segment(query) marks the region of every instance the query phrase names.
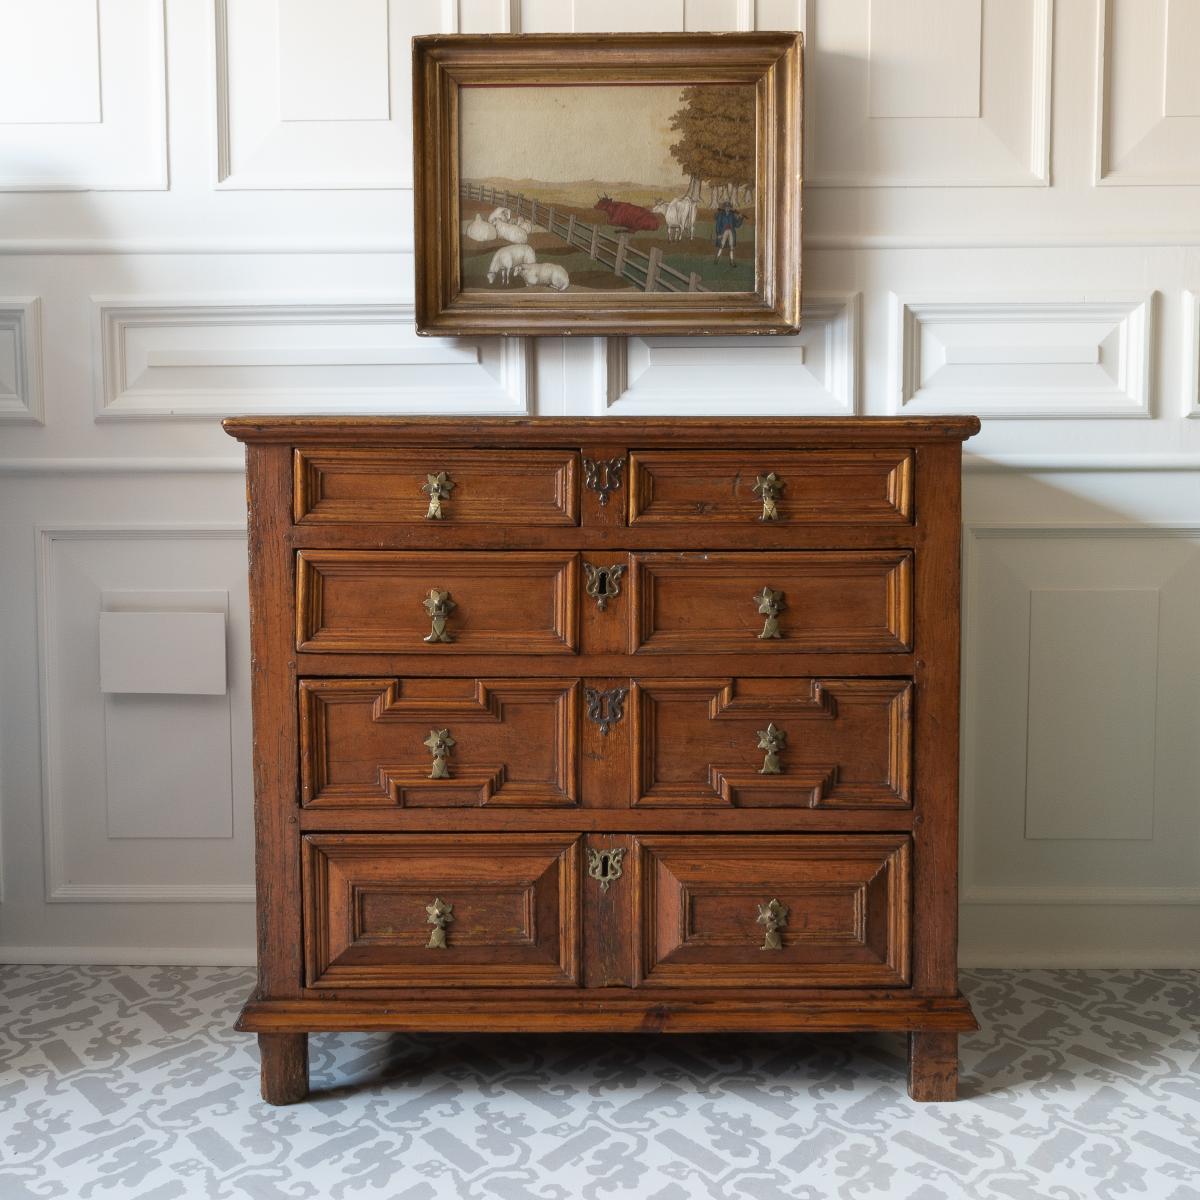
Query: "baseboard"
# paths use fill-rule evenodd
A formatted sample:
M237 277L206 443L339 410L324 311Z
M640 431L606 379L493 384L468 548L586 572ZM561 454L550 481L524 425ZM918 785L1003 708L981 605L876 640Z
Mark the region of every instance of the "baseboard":
M109 947L93 946L0 946L0 965L76 965L245 967L255 965L254 948L238 947L158 947L124 946Z
M960 968L965 970L991 968L1034 970L1200 969L1200 949L1182 949L1169 953L1122 948L1108 953L1093 950L1077 951L1014 951L1003 948L993 950L977 949L960 955Z

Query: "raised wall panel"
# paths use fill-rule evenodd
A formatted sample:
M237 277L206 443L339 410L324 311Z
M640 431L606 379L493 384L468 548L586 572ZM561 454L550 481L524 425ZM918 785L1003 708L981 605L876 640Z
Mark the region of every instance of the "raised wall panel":
M47 901L140 902L249 900L252 896L252 855L248 637L244 531L238 527L70 527L41 528L38 539L39 617L43 745L43 813ZM225 602L228 595L228 690L223 696L103 694L99 637L101 611L187 611Z
M42 382L41 307L37 298L0 298L0 422L42 423L44 415Z
M311 0L214 0L214 60L216 99L216 186L223 189L411 188L411 36L447 30L459 24L460 5L433 0L357 0L334 4Z
M1200 185L1200 74L1197 70L1197 55L1200 50L1200 4L1195 0L1099 0L1099 29L1096 41L1095 182L1104 185Z
M1001 4L982 4L980 0L810 0L806 53L806 184L813 186L993 186L1049 184L1049 99L1051 70L1052 0L1008 0Z
M614 415L664 413L691 415L730 411L730 397L737 397L736 411L742 414L849 415L858 410L859 295L812 297L806 298L800 335L786 338L704 337L642 337L599 339L596 344L595 411Z
M527 365L528 343L520 338L449 339L416 337L412 305L379 303L304 304L288 303L191 304L93 297L97 362L96 419L151 418L213 418L236 413L307 412L403 412L524 414L530 407L530 375Z
M1200 605L1200 528L1158 528L1132 525L1087 527L968 526L966 537L963 747L963 901L968 904L1200 904L1200 832L1195 804L1195 781L1200 775L1200 746L1195 736L1195 713L1200 710L1200 645L1195 636L1195 613Z
M1117 297L1110 300L961 298L921 299L892 295L891 411L904 414L967 413L993 418L1065 417L1150 417L1151 297Z
M1030 595L1030 621L1025 836L1032 839L1140 839L1153 837L1155 739L1158 649L1159 592L1152 589L1075 589L1034 589Z
M167 185L165 62L163 0L57 0L55 4L11 0L0 6L0 46L4 46L4 66L0 74L0 190L165 189Z
M1183 396L1183 411L1185 416L1192 418L1200 417L1200 293L1193 291L1184 291L1182 301L1183 313L1181 355L1181 376Z

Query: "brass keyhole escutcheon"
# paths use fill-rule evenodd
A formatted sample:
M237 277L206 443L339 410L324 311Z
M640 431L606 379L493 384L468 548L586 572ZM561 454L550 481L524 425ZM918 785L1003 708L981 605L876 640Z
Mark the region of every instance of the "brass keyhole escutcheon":
M606 568L600 568L590 563L584 562L586 595L596 600L598 611L605 611L609 600L620 594L620 580L626 569L623 564L615 564Z
M588 848L588 875L600 882L601 893L607 893L611 884L621 877L624 848L594 849Z

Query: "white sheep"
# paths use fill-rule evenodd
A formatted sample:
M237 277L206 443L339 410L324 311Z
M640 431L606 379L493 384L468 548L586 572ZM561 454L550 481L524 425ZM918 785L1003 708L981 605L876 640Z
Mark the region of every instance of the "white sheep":
M515 224L498 220L493 223L497 235L502 239L511 243L523 244L527 242L529 234L526 230Z
M534 226L531 220L520 215L514 219L513 223L528 233L533 231Z
M491 222L501 221L510 222L512 219L512 213L510 208L504 207L497 207L492 212L487 219Z
M533 249L527 245L508 245L496 251L492 258L487 275L488 284L493 284L498 274L503 284L508 284L512 271L530 269L531 265L536 263L536 257Z
M560 265L556 263L536 263L538 264L521 266L518 271L522 277L526 286L535 285L544 285L558 291L566 291L569 286L569 276L567 271Z
M495 226L482 218L478 212L466 227L465 232L467 239L478 242L487 242L496 240L497 236Z

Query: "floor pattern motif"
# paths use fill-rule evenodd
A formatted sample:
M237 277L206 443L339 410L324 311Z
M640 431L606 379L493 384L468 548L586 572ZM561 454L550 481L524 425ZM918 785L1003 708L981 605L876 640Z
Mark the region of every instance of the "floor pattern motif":
M506 1037L319 1035L311 1039L313 1098L306 1104L275 1110L258 1100L256 1042L230 1028L253 977L241 968L0 967L0 1199L5 1200L543 1200L961 1200L1200 1200L1200 971L973 971L963 977L983 1030L962 1040L963 1098L958 1104L915 1105L904 1094L902 1039L890 1036Z

